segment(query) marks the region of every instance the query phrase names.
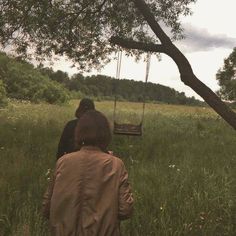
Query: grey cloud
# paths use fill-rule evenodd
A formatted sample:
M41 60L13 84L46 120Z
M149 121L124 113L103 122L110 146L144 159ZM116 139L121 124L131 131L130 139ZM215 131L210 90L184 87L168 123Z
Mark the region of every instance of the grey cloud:
M175 43L180 47L186 52L206 51L210 50L214 48L227 48L231 49L235 47L236 47L236 38L232 38L226 35L222 34L212 34L210 33L205 29L196 28L189 24L185 24L184 26L183 24L184 30L185 39L182 40L178 42Z

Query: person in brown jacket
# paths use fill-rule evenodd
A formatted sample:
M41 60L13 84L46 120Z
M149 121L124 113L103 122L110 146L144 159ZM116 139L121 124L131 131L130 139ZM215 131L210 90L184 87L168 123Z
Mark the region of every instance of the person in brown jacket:
M77 144L82 147L79 151L67 154L62 157L57 161L54 175L48 188L44 196L43 206L44 214L49 219L51 234L57 236L120 236L120 221L130 217L133 209L133 198L130 185L128 181L128 174L122 160L114 156L104 152L111 140L111 134L108 121L104 115L97 111L88 111L81 117L76 129L76 138Z

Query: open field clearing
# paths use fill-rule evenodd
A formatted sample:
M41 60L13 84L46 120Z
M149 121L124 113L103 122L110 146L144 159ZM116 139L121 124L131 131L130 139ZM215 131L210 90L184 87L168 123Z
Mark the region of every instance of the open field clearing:
M209 108L166 105L160 104L146 104L144 124L144 133L142 137L130 137L118 136L114 137L110 149L125 162L130 175L130 179L135 197L135 209L133 218L122 224L123 236L146 236L150 235L159 236L231 236L236 235L236 193L235 189L236 165L236 133ZM55 156L58 142L64 124L73 117L78 101L73 101L68 105L62 106L13 102L5 109L0 109L0 232L0 236L48 236L47 223L41 216L41 208L42 196L47 186L48 170L53 168L56 160ZM142 104L128 103L118 103L117 112L119 112L118 120L138 122L141 118ZM96 102L97 109L103 112L112 120L113 108L113 102Z

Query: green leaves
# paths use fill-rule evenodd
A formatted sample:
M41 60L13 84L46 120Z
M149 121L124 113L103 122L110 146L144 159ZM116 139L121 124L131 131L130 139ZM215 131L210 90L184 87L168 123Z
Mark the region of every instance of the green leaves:
M232 53L224 60L224 64L222 68L218 70L217 75L216 73L216 78L218 81L221 88L220 89L218 92L220 96L225 99L231 101L236 100L236 48L234 48Z
M74 61L79 68L88 70L92 67L99 67L108 62L108 56L113 52L117 50L117 46L108 42L112 35L144 42L154 42L158 40L150 34L149 27L138 10L135 7L133 1L125 0L66 0L68 1L59 0L52 1L14 0L10 1L0 1L0 9L1 13L0 20L0 43L13 46L19 55L27 56L32 55L43 58L46 56L51 58L54 54L59 55L65 55ZM188 5L197 0L177 0L173 1L169 0L145 0L158 21L159 19L172 29L173 38L177 38L181 37L182 30L179 20L179 15L187 15L191 13ZM129 50L128 53L133 53Z
M2 80L0 80L0 107L4 107L7 103L6 97L7 99L6 94L6 90Z
M63 86L58 83L54 81L50 80L48 76L42 74L37 70L29 63L8 58L5 54L0 54L0 62L4 70L0 71L0 78L2 78L0 85L0 103L4 100L4 96L6 96L6 92L8 97L24 100L28 100L32 102L37 102L44 101L50 103L62 103L66 102L69 98L68 92Z

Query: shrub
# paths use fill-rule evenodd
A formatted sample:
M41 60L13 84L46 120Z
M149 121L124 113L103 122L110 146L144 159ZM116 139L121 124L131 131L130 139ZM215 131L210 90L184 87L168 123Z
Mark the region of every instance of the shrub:
M58 84L56 84L56 82L51 81L47 84L47 88L43 90L43 98L44 98L46 102L51 103L64 103L69 99L69 95L65 88Z
M5 64L5 68L4 72L0 71L0 75L4 82L6 86L7 95L12 98L31 101L32 102L36 102L44 101L52 104L59 103L65 103L69 99L68 90L64 87L58 83L49 79L48 75L42 75L39 70L35 69L32 65L26 62L20 62L15 59L8 59ZM7 55L0 55L2 58Z
M7 105L7 101L6 92L4 84L2 80L0 80L0 107L3 107Z

